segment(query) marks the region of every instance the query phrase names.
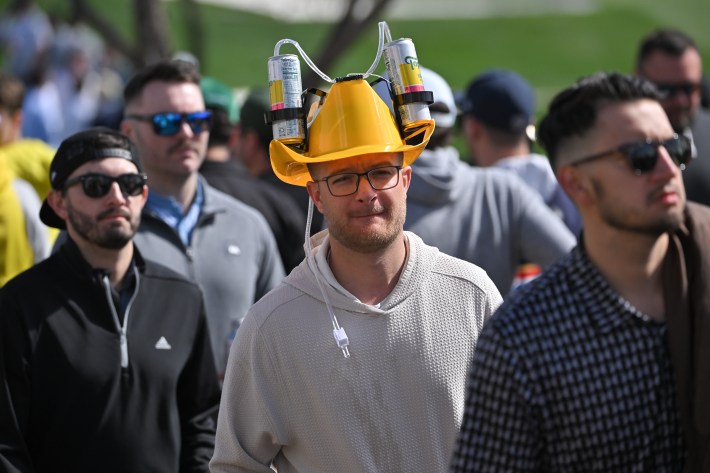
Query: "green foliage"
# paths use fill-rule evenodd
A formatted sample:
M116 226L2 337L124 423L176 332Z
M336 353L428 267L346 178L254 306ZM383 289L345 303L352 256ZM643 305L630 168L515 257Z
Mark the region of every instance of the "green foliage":
M668 26L679 27L694 37L706 59L706 71L710 63L710 39L706 24L710 14L710 2L705 0L604 0L589 0L598 7L592 13L449 20L387 20L393 37L410 37L414 39L420 62L446 76L454 89L463 89L472 77L491 66L514 69L529 79L536 89L539 108L543 108L553 95L579 77L600 70L632 71L635 53L640 38L654 28ZM249 87L266 83L266 60L272 55L276 42L284 38L294 39L315 61L330 25L319 23L310 24L284 23L260 15L201 4L207 54L202 58L203 72L236 87ZM336 65L334 70L323 71L332 77L352 72L365 72L375 58L378 36L377 25L372 25ZM92 5L130 38L132 34L131 0L89 0ZM180 1L166 2L174 49L187 49ZM65 0L38 0L47 11L67 12L69 2ZM280 52L295 52L294 46L285 45Z

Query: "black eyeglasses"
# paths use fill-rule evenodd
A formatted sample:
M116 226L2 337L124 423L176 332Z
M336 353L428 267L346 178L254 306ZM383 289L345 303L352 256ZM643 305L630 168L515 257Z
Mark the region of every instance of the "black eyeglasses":
M125 117L131 119L142 121L147 121L152 123L154 132L158 135L163 136L171 136L177 134L180 130L185 122L189 125L194 134L198 134L210 130L212 112L208 111L201 111L190 113L180 113L166 112L149 115L130 114Z
M617 153L621 153L627 159L630 166L637 176L649 172L655 168L658 158L658 149L661 145L666 149L672 159L681 169L685 169L685 165L691 160L691 146L690 141L686 136L674 134L672 138L665 140L654 140L648 139L631 143L623 144L614 149L588 156L574 162L573 164L577 165L611 155Z
M109 176L104 174L94 173L89 173L66 180L63 190L80 183L83 191L88 197L95 198L100 198L108 194L114 182L118 183L120 190L124 196L136 196L140 194L147 183L147 177L145 174L131 173L124 174L117 176Z
M363 173L343 173L331 175L315 181L316 182L324 181L332 195L336 197L341 197L355 194L358 190L361 176L365 176L373 189L378 190L385 190L395 187L399 181L399 177L402 166L383 166L375 168Z
M664 83L656 83L655 85L664 98L670 98L674 96L680 92L684 92L684 95L689 96L696 92L700 90L701 85L698 83L682 83L678 84Z

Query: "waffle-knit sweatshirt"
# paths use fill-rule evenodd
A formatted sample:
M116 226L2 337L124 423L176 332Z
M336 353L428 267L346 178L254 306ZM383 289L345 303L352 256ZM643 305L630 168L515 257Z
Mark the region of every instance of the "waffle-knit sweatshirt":
M484 322L502 301L496 286L479 267L438 252L412 233L405 232L409 245L409 255L397 286L377 307L361 303L337 283L326 261L329 238L326 230L314 236L312 253L276 288L255 304L247 315L231 349L219 415L215 454L210 465L212 472L271 472L271 463L281 473L308 472L445 472L462 418L466 378L475 343ZM317 271L337 320L349 337L350 358L345 357L333 338L333 325L314 275Z

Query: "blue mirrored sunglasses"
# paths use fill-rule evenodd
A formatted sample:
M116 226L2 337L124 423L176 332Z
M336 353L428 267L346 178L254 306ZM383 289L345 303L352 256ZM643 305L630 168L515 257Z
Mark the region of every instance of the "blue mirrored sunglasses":
M148 115L131 114L125 117L128 119L151 122L155 133L161 136L171 136L177 134L180 130L183 123L187 123L195 135L209 130L211 122L211 111L199 111L201 112L185 113L164 112Z

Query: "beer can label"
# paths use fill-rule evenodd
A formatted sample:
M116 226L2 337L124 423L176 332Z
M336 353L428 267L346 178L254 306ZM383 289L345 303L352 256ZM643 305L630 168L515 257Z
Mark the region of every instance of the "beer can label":
M271 110L277 110L285 108L284 104L283 81L281 80L275 80L269 82L269 90L270 96Z
M411 56L407 56L404 63L400 65L400 72L405 92L419 92L424 91L423 81L417 58Z
M420 92L425 90L417 56L413 42L408 38L401 38L385 45L383 52L386 70L396 95L414 92ZM418 121L430 119L428 104L423 103L407 103L398 107L399 114L403 125L406 127Z
M296 55L289 54L271 57L268 61L269 94L272 111L284 109L301 108L302 104L301 98L302 88L301 82L300 63ZM303 121L299 119L276 120L272 125L273 138L288 144L298 144L303 142L305 135Z

